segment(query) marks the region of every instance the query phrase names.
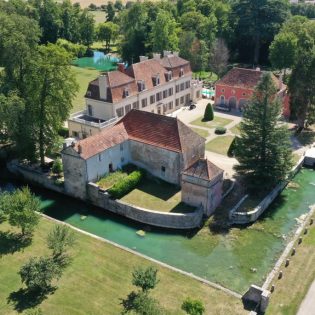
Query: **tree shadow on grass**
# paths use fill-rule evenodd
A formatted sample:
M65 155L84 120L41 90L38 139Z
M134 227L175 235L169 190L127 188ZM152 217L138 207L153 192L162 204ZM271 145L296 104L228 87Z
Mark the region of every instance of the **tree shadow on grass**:
M36 307L37 306L43 302L48 296L49 295L54 293L56 289L56 287L51 287L43 292L37 292L31 291L25 288L21 288L17 291L13 292L11 292L7 299L7 303L13 305L14 309L18 312L22 312L27 309Z
M3 255L9 254L13 254L14 252L19 251L30 245L32 242L32 238L30 237L24 237L20 234L7 231L5 232L1 231L0 234L0 257Z

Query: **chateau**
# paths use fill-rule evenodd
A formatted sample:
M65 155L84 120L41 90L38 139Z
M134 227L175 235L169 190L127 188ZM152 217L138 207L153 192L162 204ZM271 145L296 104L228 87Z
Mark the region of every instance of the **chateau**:
M73 115L68 121L70 136L81 139L98 133L103 129L112 125L129 112L134 109L165 115L169 114L192 101L198 101L201 97L202 83L192 79L192 72L189 62L179 57L177 53L173 53L165 51L162 58L160 54L154 54L152 59L142 56L140 58L140 62L133 64L126 68L123 63L118 64L118 70L102 74L96 79L90 82L85 96L86 102L86 110Z

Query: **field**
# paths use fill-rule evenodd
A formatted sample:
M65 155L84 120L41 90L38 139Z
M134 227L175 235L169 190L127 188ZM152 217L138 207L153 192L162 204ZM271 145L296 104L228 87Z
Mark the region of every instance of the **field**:
M203 117L200 117L190 123L190 124L201 127L210 128L223 127L227 125L233 121L230 119L224 118L217 116L216 115L212 121L203 121Z
M202 300L206 307L206 315L220 315L233 314L238 315L245 314L241 301L222 292L202 284L188 277L158 266L144 259L108 244L77 232L75 232L76 244L72 251L73 261L57 284L58 288L54 294L48 296L39 306L44 314L72 315L77 314L102 314L113 315L120 314L121 310L120 301L135 288L131 286L131 273L136 266L142 266L155 265L158 269L158 276L160 281L154 291L154 295L166 309L170 310L170 315L179 315L184 314L180 309L181 302L188 296ZM32 256L46 255L47 251L45 241L48 231L56 224L46 219L42 218L36 231L31 245L19 251L15 251L14 247L9 244L7 230L12 231L6 223L0 224L0 314L11 315L26 311L25 297L18 293L22 286L19 275L17 273L21 265ZM8 300L9 295L15 299Z
M79 90L76 96L73 101L73 105L72 112L73 113L83 110L85 107L85 103L84 96L86 92L88 85L89 82L98 77L99 73L99 71L93 69L83 68L72 66L72 68L75 74L77 82L78 82L79 86Z

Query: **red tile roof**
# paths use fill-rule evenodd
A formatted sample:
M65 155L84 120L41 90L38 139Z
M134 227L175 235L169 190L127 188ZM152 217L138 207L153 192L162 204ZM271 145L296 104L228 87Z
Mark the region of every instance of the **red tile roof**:
M191 142L187 143L186 139L191 139L190 135L197 141L204 142L205 140L180 121L175 118L165 116L138 110L132 110L121 119L117 124L110 128L105 129L98 134L77 142L74 148L77 152L81 151L80 155L83 159L87 159L129 139L175 152L184 152L191 147Z
M227 86L243 88L248 89L254 89L257 85L261 78L261 77L265 72L263 71L251 69L239 68L232 68L223 78L216 82L216 85L227 85ZM277 78L272 74L273 79L278 89L279 83L279 79Z
M197 161L184 171L183 174L190 176L197 177L208 181L213 179L224 172L224 171L217 166L206 159L200 159Z

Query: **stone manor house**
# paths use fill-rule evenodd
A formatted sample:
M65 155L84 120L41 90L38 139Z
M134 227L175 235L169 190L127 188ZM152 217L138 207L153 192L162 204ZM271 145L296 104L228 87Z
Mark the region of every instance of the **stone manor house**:
M133 64L126 68L123 63L118 64L118 70L102 74L96 79L90 82L85 96L86 104L86 110L72 115L68 121L69 131L70 136L81 139L95 134L99 132L103 129L112 125L122 117L133 109L137 109L154 113L165 115L170 113L180 108L181 106L189 104L190 100L196 101L201 98L202 83L196 80L192 80L192 73L189 61L180 58L177 53L172 53L168 51L164 51L163 57L159 54L154 54L152 59L142 56L140 58L140 62Z
M95 182L101 177L120 168L124 165L131 163L146 170L153 175L168 182L182 187L182 201L189 205L202 208L205 215L209 216L221 202L223 175L223 171L205 158L205 139L200 136L178 119L145 111L132 109L113 126L104 129L94 135L79 141L63 149L62 154L65 182L65 189L68 194L81 199L88 199L88 183Z

